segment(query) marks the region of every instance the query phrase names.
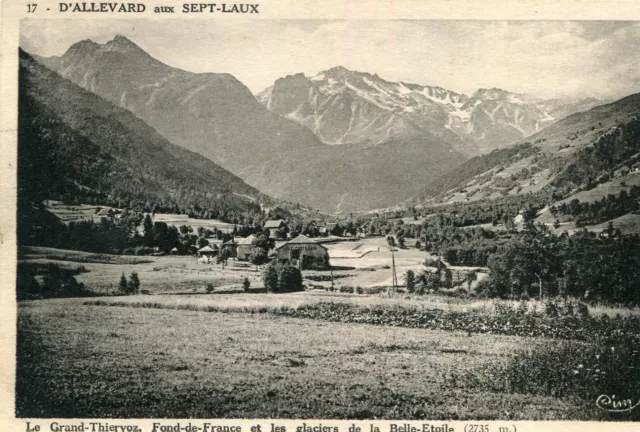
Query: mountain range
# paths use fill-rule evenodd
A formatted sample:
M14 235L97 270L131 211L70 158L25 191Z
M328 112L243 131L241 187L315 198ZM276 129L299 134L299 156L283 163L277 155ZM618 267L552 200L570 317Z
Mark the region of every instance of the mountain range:
M197 74L171 67L155 59L126 37L118 36L103 45L86 39L73 45L60 57L37 57L38 61L81 87L134 114L156 130L170 142L202 155L232 172L261 191L271 196L297 202L330 212L348 212L386 206L415 195L423 185L464 161L468 157L456 150L449 140L423 129L416 132L392 134L384 145L341 148L324 143L308 128L265 108L240 81L228 74L208 73Z
M18 175L19 197L23 205L37 205L46 199L61 199L73 202L92 202L132 208L139 203L147 206L179 211L203 208L215 213L213 217L227 218L247 215L260 216L262 205L274 202L233 174L204 157L171 143L151 127L131 113L78 86L46 68L24 52L20 50L19 69L18 153Z
M197 170L183 164L183 176L205 176L199 169L210 169L222 182L223 196L258 198L259 191L273 197L296 202L327 212L355 212L388 207L401 203L438 203L473 200L540 191L555 181L561 167L572 160L571 156L613 128L635 108L622 109L595 99L548 99L496 89L479 89L469 96L438 87L385 80L377 75L334 67L309 78L301 73L281 78L255 97L240 81L227 73L194 73L174 68L154 58L126 37L118 36L102 45L86 39L72 45L62 56L46 57L32 56L42 65L113 106L130 113L153 131L148 133L187 150L190 158L202 154L210 166L198 159ZM77 123L69 112L66 126L86 136L88 126ZM135 126L127 145L138 145L141 126ZM78 112L86 104L95 109L89 98L74 98ZM218 197L220 187L208 186ZM564 183L562 188L581 187ZM60 97L50 96L62 106Z
M335 145L377 146L407 136L433 135L450 144L457 151L472 156L510 145L573 113L586 110L603 102L592 98L578 99L545 99L498 89L479 89L470 96L439 87L400 82L390 82L374 74L349 70L340 66L323 71L311 78L300 73L275 80L275 84L255 96L268 109L305 126L315 133L324 143Z

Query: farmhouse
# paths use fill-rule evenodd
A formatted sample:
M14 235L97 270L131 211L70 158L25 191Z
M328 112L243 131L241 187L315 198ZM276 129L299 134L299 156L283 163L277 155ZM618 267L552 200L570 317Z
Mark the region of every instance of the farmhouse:
M234 239L232 239L222 244L221 249L225 249L229 251L231 257L237 257L237 251L238 243L235 242Z
M320 244L303 235L300 235L292 240L277 247L276 252L277 259L280 263L292 265L302 269L327 269L329 266L329 261L327 248Z
M203 247L198 250L198 255L202 257L203 256L214 256L216 255L218 251L216 246L214 244L212 248L209 244L208 245Z
M241 240L237 244L237 259L241 261L249 261L251 257L253 250L253 241L257 238L253 235L251 235Z
M264 228L265 230L269 230L269 237L272 238L278 238L278 231L282 228L286 228L287 226L284 220L280 219L276 220L270 220L265 223Z
M96 216L99 217L107 217L112 218L117 216L121 214L122 212L121 210L112 208L103 208L98 211L97 210Z

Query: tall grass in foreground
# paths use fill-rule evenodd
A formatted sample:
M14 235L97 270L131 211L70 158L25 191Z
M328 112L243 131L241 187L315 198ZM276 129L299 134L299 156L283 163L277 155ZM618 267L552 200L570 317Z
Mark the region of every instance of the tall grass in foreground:
M521 350L505 363L491 363L485 372L486 376L499 379L487 381L498 383L493 390L525 394L536 394L561 398L572 397L580 398L595 409L598 400L603 398L619 402L628 401L627 408L637 403L640 396L640 357L638 343L631 338L617 341L613 345L596 337L592 343L586 344L572 341L548 342L535 350L527 349ZM637 408L624 413L618 413L614 416L603 409L604 404L600 404L599 411L604 419L611 418L633 420L640 420L640 413Z

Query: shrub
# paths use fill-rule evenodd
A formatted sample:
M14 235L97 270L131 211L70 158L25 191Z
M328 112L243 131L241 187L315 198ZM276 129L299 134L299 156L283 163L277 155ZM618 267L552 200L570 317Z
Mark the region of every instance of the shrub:
M582 318L589 318L590 314L588 306L583 302L578 302L576 306L576 311L578 315Z
M385 292L388 290L384 287L369 287L365 289L368 294L378 294L384 292Z
M563 309L562 307L562 312L564 316L568 316L569 317L574 316L574 312L575 312L573 304L571 301L566 301L568 302L565 302Z
M489 277L481 280L477 283L475 292L478 296L491 298L498 297L498 291L492 283Z
M528 305L526 301L520 301L516 309L516 313L520 315L525 315L528 311Z
M302 275L299 269L295 267L291 266L283 266L279 273L278 278L277 291L282 293L291 292L303 291Z
M50 263L46 265L18 263L16 274L16 295L18 300L29 299L52 298L75 297L89 296L93 294L85 288L84 284L77 281L73 275L75 271L63 268L56 264ZM40 281L35 277L40 277Z
M356 293L359 294L363 294L364 292L363 288L361 286L357 286L356 289Z
M135 249L135 254L139 256L142 255L151 255L153 251L150 247L143 246Z
M556 302L552 300L548 300L544 302L545 308L545 314L549 317L550 317L554 318L559 316L559 310L558 306Z
M250 286L250 282L248 278L246 277L245 277L242 284L243 290L243 291L247 292Z
M326 254L321 257L317 257L309 255L305 255L303 258L302 267L304 269L321 270L325 270L329 268L329 256L330 255Z
M212 283L208 283L206 287L206 292L208 293L212 293L214 290L214 285Z
M640 390L640 384L635 367L640 359L634 340L628 339L627 341L610 345L603 341L596 340L590 344L578 343L570 341L560 341L549 342L540 349L521 351L511 358L505 369L501 369L499 374L504 377L505 388L497 390L521 393L537 394L562 398L569 396L575 396L592 403L601 395L616 395L620 400L637 395ZM632 412L630 420L638 419L638 414ZM499 371L492 371L494 375ZM495 368L496 364L489 367Z

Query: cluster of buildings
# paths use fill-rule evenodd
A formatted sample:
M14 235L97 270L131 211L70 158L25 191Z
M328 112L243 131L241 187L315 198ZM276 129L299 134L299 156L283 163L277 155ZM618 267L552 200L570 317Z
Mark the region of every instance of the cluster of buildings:
M326 269L329 265L328 251L326 247L310 238L300 235L288 241L276 242L275 250L269 251L269 256L276 259L280 264L292 265L302 269ZM231 257L239 261L250 261L254 248L254 242L258 237L251 235L238 241L232 239L225 242L218 242L214 241L198 250L198 256L210 258L216 256L224 249L228 249ZM283 229L288 228L283 220L272 220L265 223L264 229L269 231L269 237L273 239L280 238Z

